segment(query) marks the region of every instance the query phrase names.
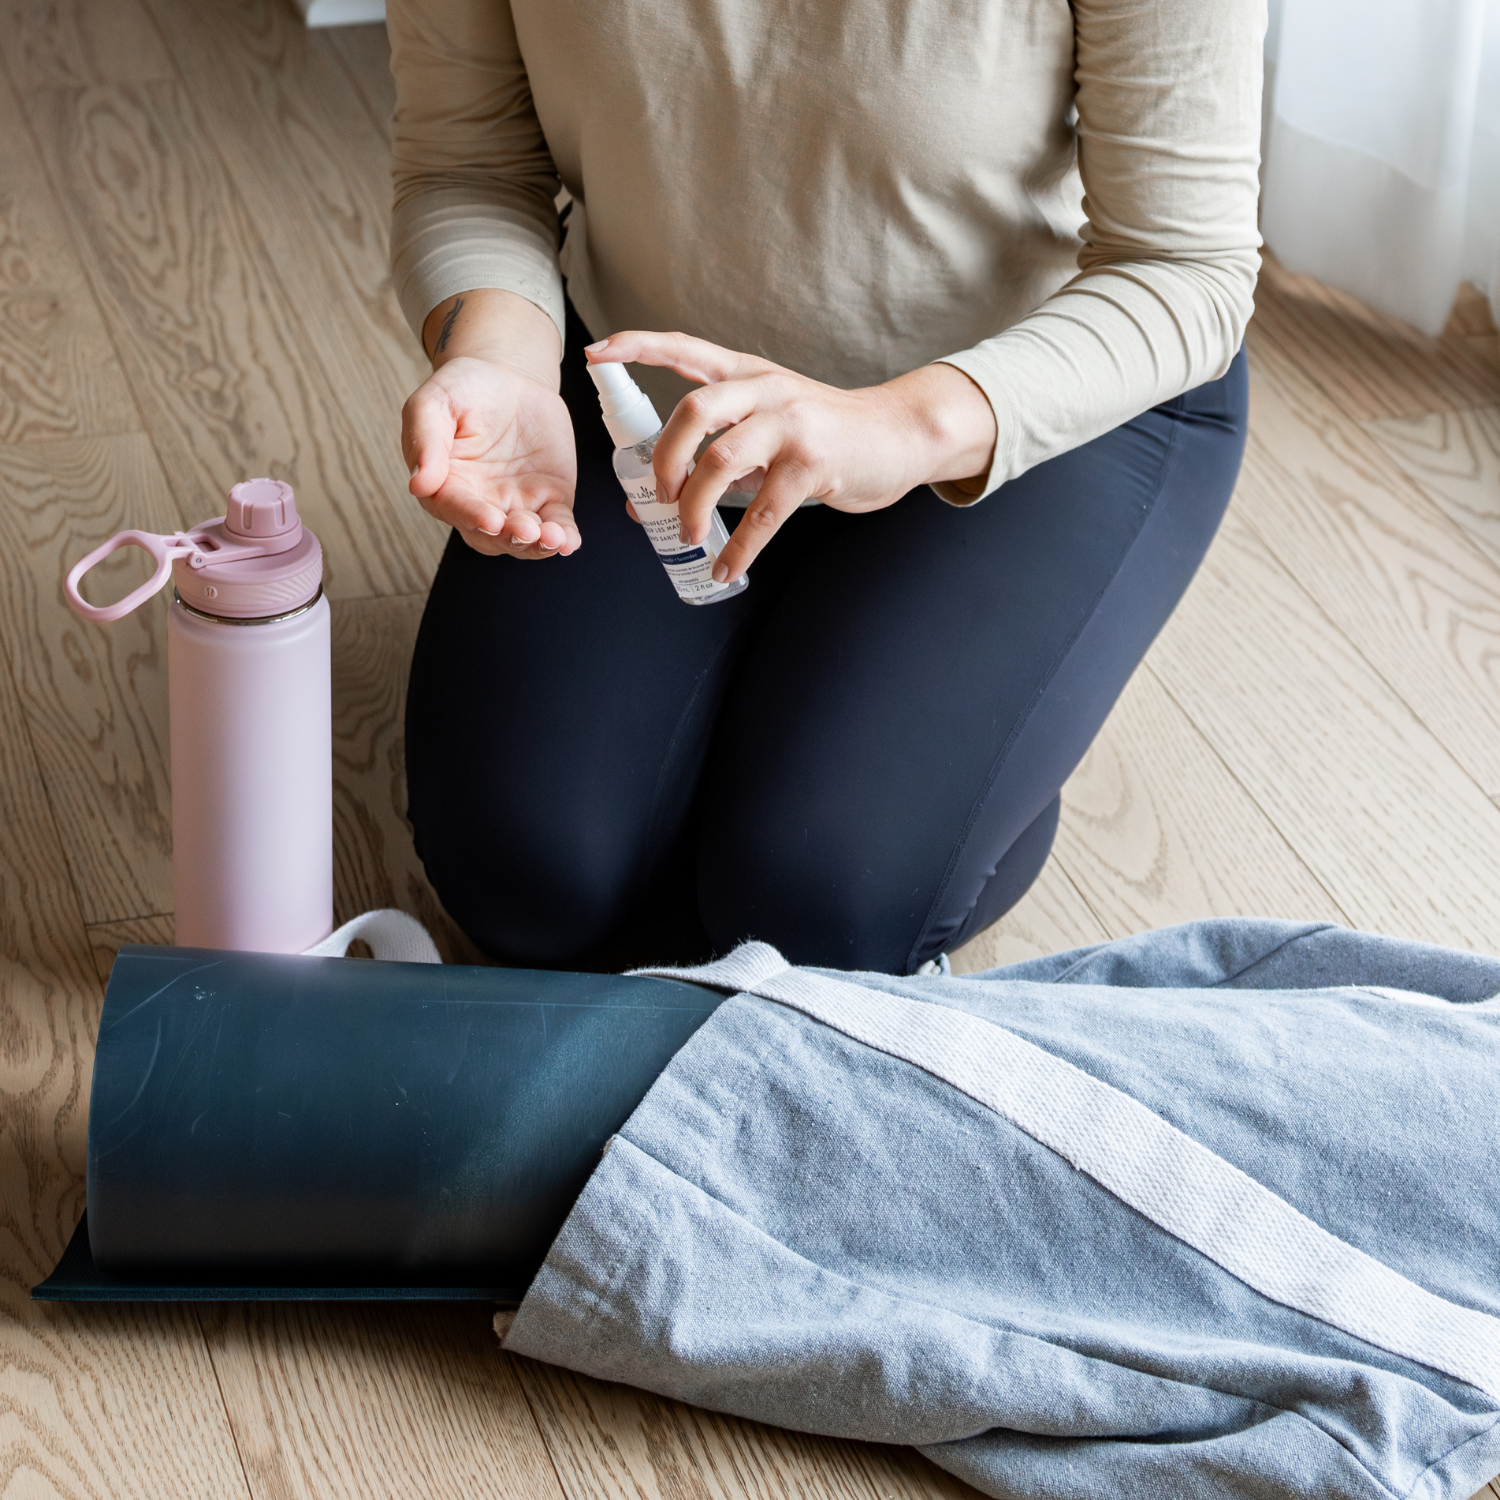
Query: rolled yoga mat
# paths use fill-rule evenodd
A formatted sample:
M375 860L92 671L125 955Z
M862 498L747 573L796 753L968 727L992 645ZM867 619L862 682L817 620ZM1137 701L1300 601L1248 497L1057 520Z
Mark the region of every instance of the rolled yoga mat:
M102 1013L92 1086L87 1167L87 1213L58 1267L32 1294L46 1300L405 1298L520 1300L605 1147L676 1052L722 1001L713 991L671 980L127 945L114 962Z

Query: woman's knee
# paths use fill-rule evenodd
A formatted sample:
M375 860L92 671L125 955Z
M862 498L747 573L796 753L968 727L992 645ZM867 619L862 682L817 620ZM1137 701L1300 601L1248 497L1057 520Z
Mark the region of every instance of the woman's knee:
M934 862L932 847L911 848L874 809L840 826L803 824L799 838L778 834L772 821L751 816L722 823L701 841L698 874L699 910L716 952L722 953L748 938L769 942L795 963L904 974L977 935L1023 897L1047 861L1058 826L1060 798L1056 797L1017 837L1000 833L976 819L954 857L952 842L946 844L947 858Z
M735 830L720 829L700 842L697 885L699 913L716 952L723 954L740 942L752 939L770 943L793 963L881 972L906 973L906 956L921 925L931 893L917 873L903 867L905 851L891 848L875 859L865 840L834 828L805 829L795 838L778 837L774 829L753 821Z
M440 789L412 787L412 821L416 847L435 891L452 918L484 951L510 965L544 968L592 968L623 920L633 883L630 852L602 844L597 827L561 808L541 812L534 792L465 790L450 784Z
M1059 825L1061 802L1060 793L998 856L992 851L986 858L976 850L955 862L954 876L946 885L913 949L910 962L913 968L967 943L989 928L1022 900L1041 873L1050 856Z

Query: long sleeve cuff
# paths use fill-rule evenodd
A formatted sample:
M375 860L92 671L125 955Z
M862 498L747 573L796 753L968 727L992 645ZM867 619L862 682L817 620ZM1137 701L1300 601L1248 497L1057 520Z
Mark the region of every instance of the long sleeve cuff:
M562 339L565 335L563 284L558 264L555 232L549 234L533 215L477 198L470 187L434 187L415 192L396 205L392 222L392 268L396 293L405 318L419 339L431 310L455 294L481 287L512 291L535 304L552 318Z
M1249 248L1205 261L1144 260L1109 264L1085 272L1008 330L973 347L935 361L955 366L975 381L991 404L998 427L993 463L976 494L948 483L931 486L948 503L969 504L1043 461L1089 441L1158 404L1224 374L1240 345L1251 310L1259 256Z

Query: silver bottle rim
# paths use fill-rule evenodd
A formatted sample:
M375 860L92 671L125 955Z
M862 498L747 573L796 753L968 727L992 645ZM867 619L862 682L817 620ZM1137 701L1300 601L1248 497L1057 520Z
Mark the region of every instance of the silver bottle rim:
M251 626L266 625L294 619L312 609L324 597L321 584L314 596L301 606L283 613L264 617L230 617L211 614L187 603L174 586L173 593L174 601L187 613L210 623L238 626Z

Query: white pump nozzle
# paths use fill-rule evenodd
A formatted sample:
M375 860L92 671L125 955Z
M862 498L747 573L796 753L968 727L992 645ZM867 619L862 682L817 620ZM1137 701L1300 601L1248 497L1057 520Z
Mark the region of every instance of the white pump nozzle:
M619 362L589 363L588 370L598 390L605 424L617 447L632 446L653 436L661 429L662 423L650 401Z

